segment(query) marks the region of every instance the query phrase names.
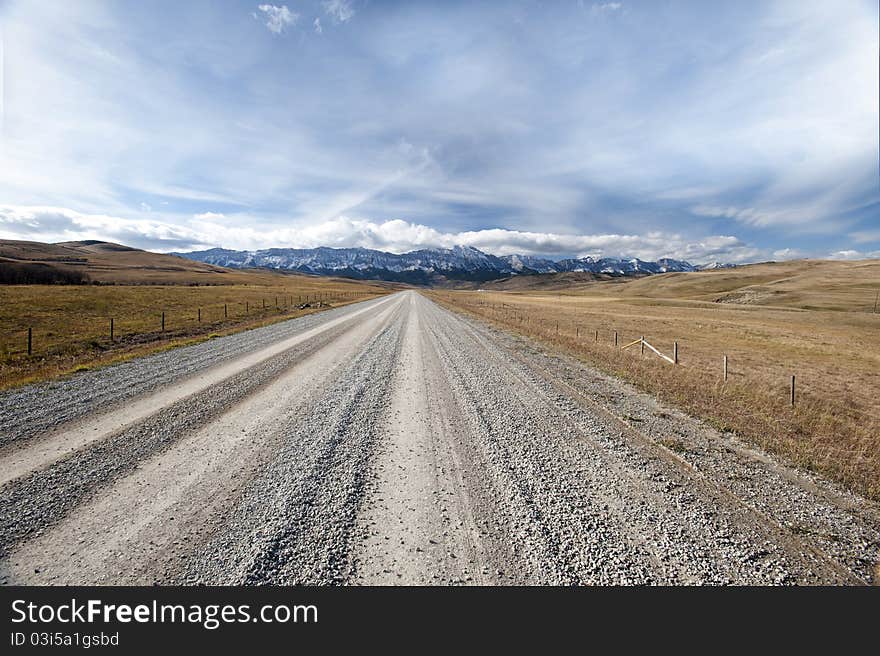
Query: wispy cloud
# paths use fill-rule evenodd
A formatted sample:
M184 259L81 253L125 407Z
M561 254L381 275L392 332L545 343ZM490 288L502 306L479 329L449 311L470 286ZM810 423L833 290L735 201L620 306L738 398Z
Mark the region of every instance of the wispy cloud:
M319 17L317 17L316 19L315 17L313 24L314 30L317 34L321 34L323 33L323 29Z
M259 11L264 13L265 24L268 30L275 34L281 34L287 27L295 24L299 17L298 13L290 11L286 5L278 6L267 4L262 4L257 7Z
M594 13L605 12L612 12L620 10L623 8L623 4L619 2L608 2L606 3L597 3L592 5L592 10Z
M347 22L355 15L355 11L352 6L350 0L325 0L322 4L326 13L336 22Z
M880 228L875 229L863 230L850 233L850 237L856 244L873 243L880 243Z

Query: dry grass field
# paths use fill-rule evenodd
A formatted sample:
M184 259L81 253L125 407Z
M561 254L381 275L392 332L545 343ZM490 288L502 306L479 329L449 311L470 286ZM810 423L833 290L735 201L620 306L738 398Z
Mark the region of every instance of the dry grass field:
M393 285L257 270L235 271L111 244L89 244L84 247L95 253L77 266L82 266L91 280L114 284L63 285L0 285L0 389L47 379L95 366L99 366L160 350L388 293ZM23 242L0 242L0 257L37 258L49 263L54 256L71 257L69 248ZM32 354L27 355L28 327L32 333ZM79 246L75 256L81 258L84 248ZM110 334L111 317L113 321L113 340ZM166 324L162 331L162 313Z
M880 284L880 262L806 262L746 266L731 270L656 276L627 281L587 282L555 291L432 291L434 300L545 342L626 379L661 398L811 470L819 471L874 499L880 499L880 318L872 309ZM614 330L621 347L641 336L669 356L678 341L680 364L674 367L647 350L643 356L638 345L624 352L613 346ZM796 375L796 404L790 407L789 388L791 375ZM722 380L723 355L728 355L728 381ZM535 277L534 283L546 287L550 282Z

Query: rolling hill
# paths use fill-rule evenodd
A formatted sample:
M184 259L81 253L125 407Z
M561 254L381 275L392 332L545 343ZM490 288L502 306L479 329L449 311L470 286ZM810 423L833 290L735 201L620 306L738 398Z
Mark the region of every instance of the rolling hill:
M873 311L875 302L880 313L880 260L842 261L820 260L794 260L783 262L773 262L718 268L693 272L673 272L664 274L621 277L584 273L558 273L511 277L472 286L487 290L530 293L554 292L631 300L640 299L705 302L721 304L850 311Z
M724 304L787 307L815 310L872 311L880 293L880 260L842 261L820 260L794 260L741 266L734 269L721 269L691 274L674 273L635 280L614 287L613 294L624 297L663 298L686 299Z
M240 275L218 266L193 261L169 255L160 254L102 241L81 241L56 243L52 244L26 241L0 240L0 281L5 282L90 282L132 284L222 284L232 282L231 277Z

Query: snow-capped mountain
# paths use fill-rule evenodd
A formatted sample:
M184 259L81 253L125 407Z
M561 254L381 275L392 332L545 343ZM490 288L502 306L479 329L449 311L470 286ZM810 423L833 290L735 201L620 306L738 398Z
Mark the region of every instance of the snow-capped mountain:
M175 255L202 262L232 268L261 267L292 270L322 275L332 275L364 279L375 279L428 284L444 278L452 280L483 281L514 275L566 272L587 272L617 276L651 274L678 271L693 271L697 268L686 262L665 258L654 262L632 259L587 257L555 261L530 255L511 255L498 257L468 246L456 246L449 249L423 249L401 254L396 254L363 248L336 248L322 247L310 249L275 248L253 251L238 251L218 248Z
M651 274L671 272L694 271L694 267L689 263L668 258L663 258L655 262L645 261L635 258L630 259L612 258L598 258L587 257L583 258L562 260L556 263L558 271L567 271L601 273L616 275Z
M557 266L557 263L552 260L535 256L525 255L508 255L500 258L508 265L513 272L520 273L553 273L561 271Z
M699 265L695 268L698 270L703 271L721 269L735 268L738 265L729 263L722 263L715 261L710 263Z

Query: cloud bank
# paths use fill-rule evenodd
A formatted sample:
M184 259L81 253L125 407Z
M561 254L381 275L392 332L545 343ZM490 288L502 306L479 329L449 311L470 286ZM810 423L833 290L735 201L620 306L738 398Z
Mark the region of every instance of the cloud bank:
M693 239L681 234L658 232L643 234L568 234L511 230L501 228L447 232L403 220L373 221L343 217L298 227L257 228L245 217L231 217L213 212L198 213L185 222L170 223L146 218L127 218L79 213L65 208L29 206L0 206L0 238L55 242L97 239L161 251L184 251L218 247L246 250L274 247L311 248L321 246L342 247L362 247L398 253L424 248L448 248L458 245L472 246L496 255L527 254L556 258L576 256L620 256L654 260L664 257L686 260L696 264L716 261L738 263L775 259L793 259L807 256L852 259L880 257L880 252L850 250L830 252L808 253L791 249L768 252L726 234Z

